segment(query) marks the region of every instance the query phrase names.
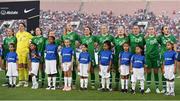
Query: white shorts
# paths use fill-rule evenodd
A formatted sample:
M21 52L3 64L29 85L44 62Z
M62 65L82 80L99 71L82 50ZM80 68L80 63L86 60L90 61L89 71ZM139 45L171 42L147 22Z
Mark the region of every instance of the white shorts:
M138 80L143 80L144 82L144 68L133 68L133 74L131 76L131 82L136 82Z
M80 62L79 67L80 65L80 71L79 75L84 77L88 77L88 68L89 64L81 64Z
M165 65L164 68L165 74L164 72L164 77L169 80L171 80L175 78L174 71L174 64L172 65Z
M104 66L100 65L101 72L100 70L99 75L101 75L102 78L109 78L110 76L110 71L108 74L107 71L109 66Z
M71 68L71 70L74 68L70 67L71 63L72 62L65 62L63 63L62 64L62 68L63 70L62 71L66 72L70 69L68 68Z
M57 64L56 60L45 60L45 73L48 74L56 74L57 72L56 64Z
M124 76L129 75L129 66L125 65L121 65L119 68L120 75Z
M30 73L33 74L37 76L39 67L39 63L37 62L32 62L31 65L31 69Z
M18 76L18 72L17 68L18 70L17 65L16 63L11 63L13 62L7 64L8 66L8 68L6 76Z

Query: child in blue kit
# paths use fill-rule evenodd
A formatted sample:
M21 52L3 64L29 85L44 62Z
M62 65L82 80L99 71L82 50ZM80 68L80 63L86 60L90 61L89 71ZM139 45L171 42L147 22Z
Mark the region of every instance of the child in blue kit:
M6 66L7 72L6 76L10 77L9 78L9 87L14 87L12 88L16 87L16 79L18 75L18 73L17 68L18 70L17 65L18 57L16 52L15 51L15 44L14 43L10 43L9 45L9 49L10 51L6 56L6 64L7 62Z
M128 92L128 84L129 80L128 82L129 76L129 71L131 60L132 53L130 52L129 51L129 44L128 43L124 43L123 46L124 51L122 52L120 52L119 57L119 70L121 77L121 92L126 93Z
M78 71L80 74L80 89L83 90L87 90L88 84L88 74L90 70L91 62L91 58L89 53L87 52L88 46L87 44L82 44L82 48L81 46L82 50L82 52L80 53L78 61L79 61L78 70Z
M167 50L164 54L164 66L163 70L164 76L166 79L166 90L167 88L165 95L175 96L174 87L174 81L176 70L176 66L175 64L176 60L175 55L176 57L176 53L173 49L173 44L171 42L167 42L166 46Z
M49 36L48 38L49 44L46 45L45 52L46 53L45 60L45 64L46 68L45 66L45 71L48 76L48 87L45 89L50 90L55 90L56 88L56 76L57 70L56 66L57 62L56 60L57 60L58 53L57 51L58 47L55 43L55 37L53 36Z
M104 91L106 90L110 91L110 86L109 88L110 84L110 73L112 62L112 55L111 46L111 42L109 41L105 41L103 45L103 49L104 50L100 51L99 56L99 73L101 76L101 81L102 89L100 90ZM105 86L106 84L106 88L105 90Z
M61 53L61 60L62 66L61 66L64 73L64 86L63 91L69 91L71 90L72 78L73 63L74 59L73 61L74 51L72 47L70 47L70 40L64 40L64 45L66 46L62 48Z
M133 55L131 59L131 62L130 71L132 75L131 76L132 88L131 93L134 94L135 94L135 89L137 80L141 81L140 82L140 89L142 94L144 94L144 79L145 81L144 75L145 59L146 58L142 55L143 51L143 48L139 46L136 46L135 50L136 54Z

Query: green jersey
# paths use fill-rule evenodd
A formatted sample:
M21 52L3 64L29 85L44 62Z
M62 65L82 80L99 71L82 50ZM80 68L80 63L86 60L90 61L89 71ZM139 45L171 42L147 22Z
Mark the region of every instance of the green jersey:
M41 35L42 36L35 36L32 38L32 42L36 44L39 52L43 53L45 49L45 43L46 39Z
M90 53L91 57L91 58L95 63L94 59L95 61L95 57L94 53L95 55L94 50L94 44L96 41L96 40L95 36L91 35L92 36L81 36L80 40L81 42L81 44L87 44L88 46L88 52Z
M141 33L137 35L134 35L132 32L131 35L130 33L128 37L129 37L130 46L131 48L130 49L133 54L135 54L135 49L137 45L138 47L138 45L142 47L144 47L145 42L144 39L144 34Z
M155 57L159 56L159 45L158 38L154 35L152 36L147 36L149 37L145 38L146 48L145 54L149 56L150 57Z
M171 34L167 36L163 35L160 35L158 38L158 40L161 46L161 51L160 52L162 56L167 49L166 48L166 44L167 42L171 42L175 44L176 43L176 39L174 35L172 34Z
M119 58L118 60L119 56L119 53L123 51L123 44L126 42L128 42L128 37L115 37L113 41L114 47L114 51L115 49L114 54L115 52L114 57L114 64L117 68L118 66L118 62Z
M14 43L16 46L17 40L15 36L10 36L12 37L6 37L3 42L3 57L5 58L7 53L9 52L9 45L10 43Z
M78 39L80 39L78 34L75 32L70 32L65 35L63 34L61 37L62 42L64 42L64 40L68 39L66 40L70 40L71 44L71 48L72 46L75 51L76 46L75 48L75 42L78 41L80 40Z
M99 45L99 50L102 50L103 48L103 44L106 40L107 41L113 42L114 38L113 36L109 34L105 35L104 35L101 34L97 36L97 42Z

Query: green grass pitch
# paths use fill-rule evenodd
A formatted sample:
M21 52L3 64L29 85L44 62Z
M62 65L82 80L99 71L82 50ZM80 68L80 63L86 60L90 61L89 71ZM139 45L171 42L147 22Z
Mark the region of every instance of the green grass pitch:
M149 94L147 94L143 95L139 93L138 88L135 95L129 94L131 93L125 94L119 92L121 91L106 92L102 92L95 90L90 89L90 87L88 91L80 91L78 86L79 84L79 76L77 79L77 89L69 92L65 92L61 90L58 89L54 91L48 91L44 89L46 88L40 88L36 90L32 90L30 87L26 88L12 88L4 87L0 86L0 96L0 100L179 100L180 98L180 79L176 79L175 82L175 90L176 96L165 96L162 94L156 94L154 88L153 90L154 83L152 83L152 92ZM4 72L0 72L0 85L4 82ZM162 88L161 86L160 89ZM98 83L97 81L96 83ZM114 79L114 76L113 77Z

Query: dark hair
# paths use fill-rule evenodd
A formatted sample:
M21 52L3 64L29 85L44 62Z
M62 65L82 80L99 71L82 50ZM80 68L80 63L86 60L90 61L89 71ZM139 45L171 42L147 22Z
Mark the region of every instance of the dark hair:
M55 37L53 36L48 36L48 38L53 38L51 39L55 40Z
M142 50L141 54L144 55L144 48L142 46L138 45L134 48L138 48L137 47L141 49Z
M35 32L37 28L39 28L41 32L41 36L43 32L42 33L42 28L38 27L36 27L35 30Z
M174 44L170 41L169 40L166 44L167 46L168 43L172 45L172 50L174 50Z
M81 44L84 46L87 48L88 48L88 45L86 44Z
M164 27L169 27L167 25L163 25L161 29L161 32L164 36L164 31L163 33Z
M24 22L20 22L19 25L22 24L25 28L26 26Z
M15 49L16 47L14 43L10 43L9 46L13 46Z
M127 44L129 47L129 43L128 42L124 42L123 45Z
M112 47L111 45L111 42L109 41L105 41L104 44L106 44L109 48L110 51Z
M92 34L92 28L89 26L85 26L84 29L87 28L89 29L90 33L91 36Z

